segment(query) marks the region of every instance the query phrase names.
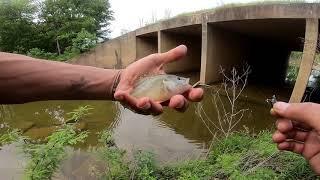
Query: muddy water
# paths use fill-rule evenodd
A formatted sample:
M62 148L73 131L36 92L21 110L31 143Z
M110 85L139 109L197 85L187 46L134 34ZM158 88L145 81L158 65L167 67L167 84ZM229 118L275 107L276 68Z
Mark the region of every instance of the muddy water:
M198 103L191 104L188 110L184 113L178 113L168 109L161 116L155 117L138 115L123 107L117 103L104 101L61 101L39 102L5 107L5 111L7 115L3 116L1 124L2 132L8 127L19 128L24 130L25 134L33 138L43 137L47 135L46 129L56 126L62 121L67 118L67 113L80 106L89 105L94 108L89 116L84 119L85 127L90 133L87 141L79 146L84 152L87 147L97 145L97 133L107 128L111 129L114 133L116 144L120 147L126 149L129 153L133 150L137 149L150 150L154 152L160 163L166 163L188 158L194 157L204 151L212 137L212 132L218 132L207 119L217 123L217 113L213 101L212 89L207 89L205 98L201 103L204 111L207 115L205 121L212 131L210 132L204 123L195 112L197 111ZM274 120L269 114L270 106L264 101L275 93L282 100L287 100L292 89L266 88L262 86L252 86L247 88L237 103L237 109L248 109L245 114L243 119L235 129L242 129L244 125L252 131L258 132L259 130L273 128ZM6 157L6 162L0 161L0 174L8 174L8 178L19 176L22 172L21 166L15 165L21 160L20 156L12 152L14 148L10 147L0 151L0 157ZM221 93L222 102L227 106L228 102L224 93Z

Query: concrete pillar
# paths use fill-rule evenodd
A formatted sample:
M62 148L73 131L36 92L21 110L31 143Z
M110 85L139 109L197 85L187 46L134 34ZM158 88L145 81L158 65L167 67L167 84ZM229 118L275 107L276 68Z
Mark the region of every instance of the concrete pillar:
M201 57L201 63L200 78L200 82L202 83L206 83L208 82L209 74L207 76L207 65L212 66L214 65L209 63L213 61L207 61L209 56L211 57L213 55L209 54L211 55L208 54L212 51L208 51L208 39L213 39L209 36L212 35L212 32L208 32L208 31L212 30L208 28L208 24L205 22L206 23L202 23L202 40Z
M201 36L199 36L184 34L175 33L160 31L159 34L159 49L160 53L162 53L174 48L179 45L183 44L187 46L188 47L188 51L187 56L179 61L171 63L164 68L167 73L172 73L191 72L195 71L196 72L200 72L201 56Z
M306 25L305 40L303 54L299 72L298 75L290 100L291 103L297 103L301 102L302 99L307 85L308 81L312 68L316 53L318 39L319 23L319 19L306 19Z
M217 82L222 80L222 76L220 72L220 66L228 72L234 67L238 68L245 63L247 59L248 49L248 39L244 36L237 33L222 29L211 24L203 24L202 37L202 52L201 75L201 82L206 83L212 83Z
M137 57L136 52L136 35L135 31L134 31L120 37L120 44L121 42L120 48L121 60L121 64L122 68L124 68L128 66L130 64L135 61Z

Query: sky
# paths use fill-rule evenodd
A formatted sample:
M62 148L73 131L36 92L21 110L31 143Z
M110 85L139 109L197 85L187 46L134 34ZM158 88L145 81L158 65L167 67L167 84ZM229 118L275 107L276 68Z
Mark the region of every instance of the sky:
M221 5L222 1L225 5L226 3L243 2L247 2L251 0L111 0L110 0L111 8L114 12L114 16L115 20L111 24L111 36L112 38L116 37L120 35L122 30L127 30L131 31L139 28L141 21L146 22L151 21L153 17L157 17L157 19L165 18L165 14L170 14L171 17L182 13L195 11L205 9L212 8Z

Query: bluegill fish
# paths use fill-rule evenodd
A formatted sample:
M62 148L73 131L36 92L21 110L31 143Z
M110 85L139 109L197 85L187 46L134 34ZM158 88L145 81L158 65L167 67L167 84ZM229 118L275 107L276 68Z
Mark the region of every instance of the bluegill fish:
M174 75L169 75L163 74L165 75L157 75L143 78L138 81L135 86L131 94L133 96L137 98L148 97L153 100L157 102L163 102L170 99L171 97L175 95L184 93L186 91L192 87L189 83L189 78L185 78Z

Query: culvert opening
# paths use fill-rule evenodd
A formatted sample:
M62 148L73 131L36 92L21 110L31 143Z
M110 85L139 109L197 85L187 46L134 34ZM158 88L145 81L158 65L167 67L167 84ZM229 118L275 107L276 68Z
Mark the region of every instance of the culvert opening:
M182 44L186 45L188 48L188 52L186 56L179 61L171 63L165 67L165 71L168 73L176 74L191 78L191 83L198 82L200 80L201 58L202 36L202 25L198 24L194 25L176 28L164 30L160 32L160 52L165 52Z
M232 21L212 23L208 24L208 52L207 60L213 62L208 64L210 64L212 68L207 68L207 72L206 76L212 76L207 78L212 82L217 82L221 81L221 76L217 70L221 66L227 71L233 67L240 68L245 64L249 65L251 69L251 73L249 77L249 85L259 86L258 90L261 91L267 90L266 95L279 94L286 99L290 97L292 90L292 86L286 84L287 70L289 66L289 58L292 51L303 51L304 44L302 40L305 35L305 29L306 23L305 19L260 19L258 20L246 20ZM265 89L261 87L269 87Z
M137 59L138 59L142 58L151 54L158 53L158 34L157 32L154 32L150 33L139 36L136 37L136 49Z

